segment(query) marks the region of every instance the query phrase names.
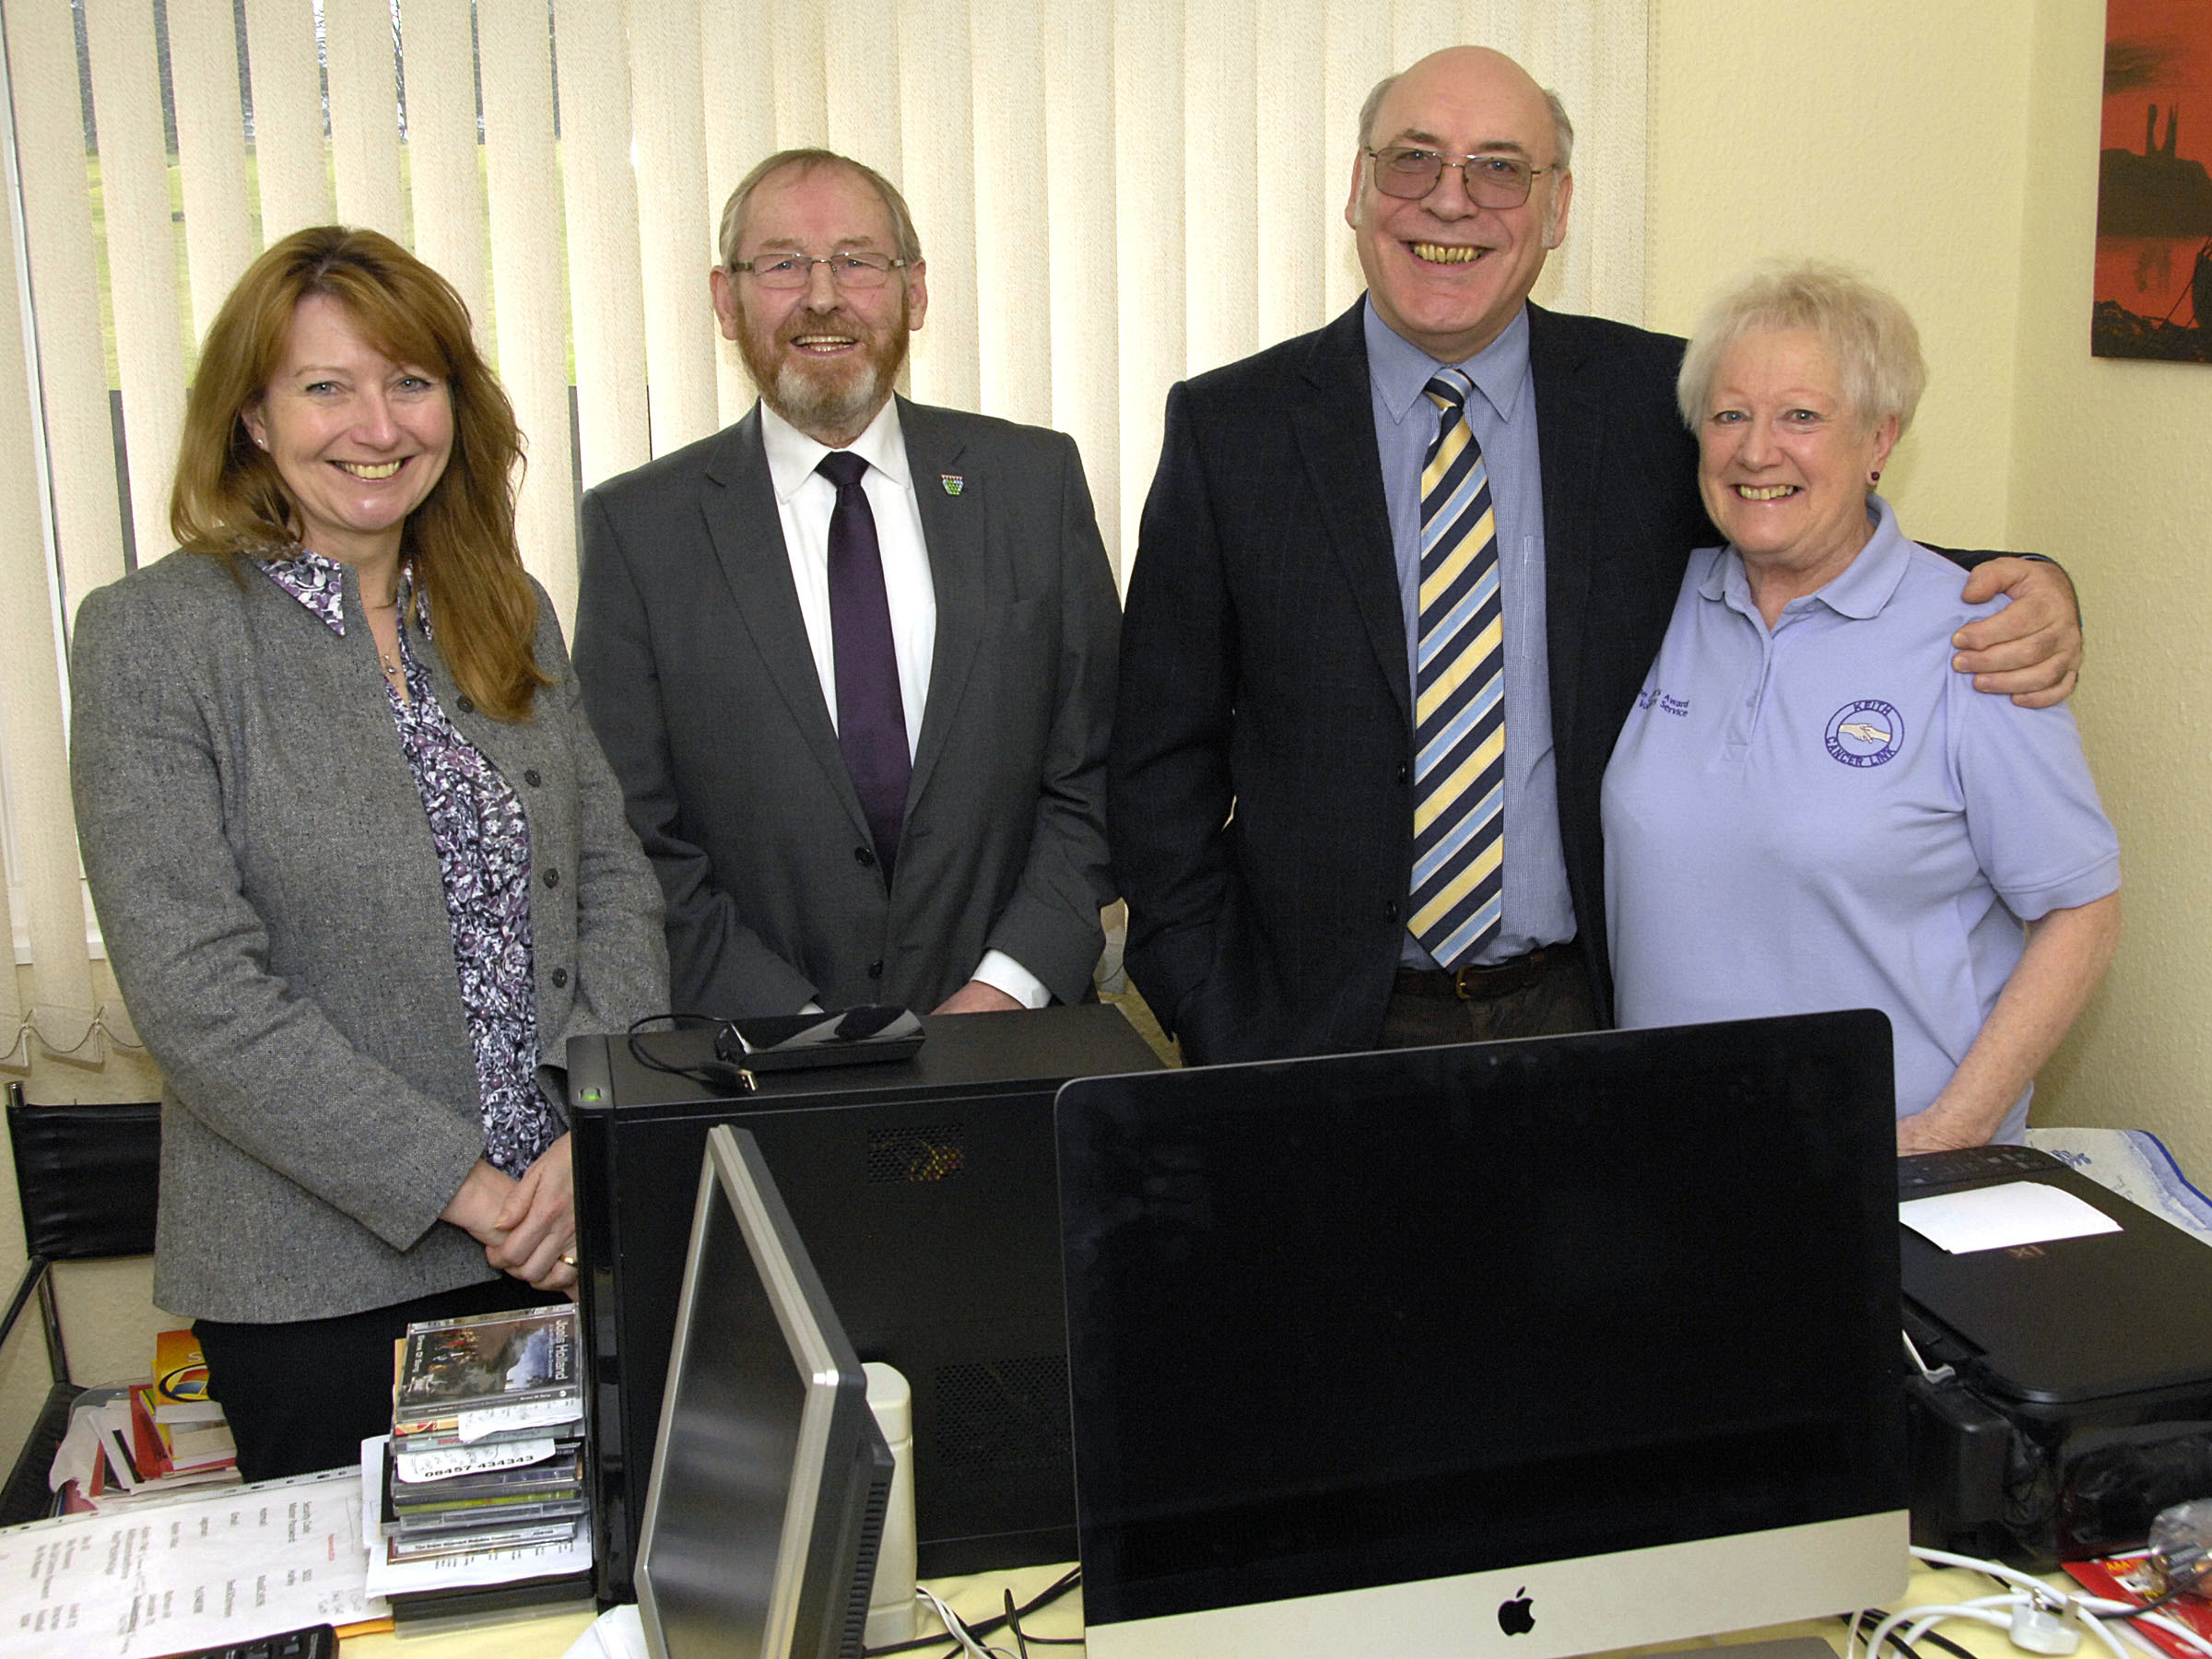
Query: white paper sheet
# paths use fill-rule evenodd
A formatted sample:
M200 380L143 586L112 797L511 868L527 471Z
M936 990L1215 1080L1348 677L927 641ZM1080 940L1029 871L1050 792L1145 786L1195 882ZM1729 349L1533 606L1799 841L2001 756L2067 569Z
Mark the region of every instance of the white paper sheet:
M72 1516L0 1530L0 1648L12 1659L132 1659L250 1640L322 1622L344 1625L382 1615L367 1599L359 1477L347 1470L187 1494L119 1512Z
M507 1406L480 1407L460 1416L455 1434L464 1444L472 1444L493 1433L533 1429L559 1430L571 1424L581 1425L581 1404L574 1400L552 1400Z
M641 1627L641 1609L636 1604L621 1604L602 1614L569 1648L561 1659L650 1659L650 1653Z
M1950 1253L1963 1253L2121 1231L2121 1225L2076 1194L2037 1181L2020 1181L1905 1201L1899 1205L1900 1221Z

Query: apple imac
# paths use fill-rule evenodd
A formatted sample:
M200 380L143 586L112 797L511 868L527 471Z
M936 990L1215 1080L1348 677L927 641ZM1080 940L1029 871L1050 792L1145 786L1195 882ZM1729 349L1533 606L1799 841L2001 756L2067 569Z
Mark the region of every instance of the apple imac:
M721 1124L708 1135L635 1575L641 1621L653 1659L859 1659L893 1462L865 1399L866 1380L749 1133Z
M1857 1012L1187 1070L1068 1083L1056 1101L1077 1502L1091 1658L1295 1659L1374 1651L1541 1659L1741 1630L1876 1605L1902 1592L1908 1572L1890 1041L1884 1015Z

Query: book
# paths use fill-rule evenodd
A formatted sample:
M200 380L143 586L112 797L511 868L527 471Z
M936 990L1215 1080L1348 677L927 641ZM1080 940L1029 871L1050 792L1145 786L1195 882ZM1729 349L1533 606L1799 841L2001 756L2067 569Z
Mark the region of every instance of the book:
M208 1372L196 1338L190 1329L162 1331L156 1336L153 1387L155 1420L163 1424L222 1421L222 1408L208 1394Z
M439 1432L450 1418L462 1439L469 1441L467 1418L479 1411L573 1400L578 1417L582 1407L578 1314L572 1307L520 1311L470 1319L433 1322L410 1326L401 1359L394 1406L394 1427L403 1430Z
M189 1476L209 1478L235 1470L236 1447L227 1424L221 1421L172 1424L157 1421L157 1389L149 1383L131 1387L133 1457L147 1480L172 1484Z

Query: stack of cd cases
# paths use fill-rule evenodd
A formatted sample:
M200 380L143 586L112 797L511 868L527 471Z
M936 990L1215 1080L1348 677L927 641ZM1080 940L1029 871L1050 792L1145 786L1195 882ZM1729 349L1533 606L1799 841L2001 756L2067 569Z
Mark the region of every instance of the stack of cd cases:
M385 1468L383 1517L388 1559L396 1562L571 1541L585 1511L584 1409L580 1329L574 1308L542 1308L411 1325L398 1353L393 1433Z

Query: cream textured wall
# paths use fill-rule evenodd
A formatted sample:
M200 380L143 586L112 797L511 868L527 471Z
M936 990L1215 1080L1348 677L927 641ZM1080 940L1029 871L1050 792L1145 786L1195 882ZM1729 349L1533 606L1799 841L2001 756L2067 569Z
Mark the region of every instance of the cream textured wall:
M1764 258L1815 255L1853 265L1897 293L1919 324L1931 370L1930 392L1884 483L1909 534L1955 547L2005 546L2010 425L2030 10L2018 0L1866 1L1845 6L1747 6L1721 0L1655 0L1647 259L1650 326L1687 333L1711 292Z
M2201 641L2212 575L2198 554L2212 511L2205 434L2212 429L2212 367L2092 360L2088 351L2104 17L2102 0L1865 1L1848 7L1749 7L1711 0L1655 0L1648 255L1652 325L1687 330L1712 288L1761 257L1813 253L1853 263L1899 293L1920 324L1932 374L1926 402L1887 480L1908 531L1942 543L2043 550L2065 562L2079 586L2091 630L2089 671L2074 705L2104 798L2123 839L2128 932L2111 976L2038 1088L2037 1121L2150 1127L2200 1180L2212 1176L2212 1117L2199 1105L2206 1073L2205 1009L2212 1001L2212 878L2195 830L2212 777L2206 745L2212 668Z
M2206 1111L2207 1006L2212 1005L2212 868L2204 855L2204 816L2212 794L2212 659L2204 643L2212 584L2205 551L2212 532L2212 366L2096 359L2088 355L2104 20L2101 0L2041 0L2036 10L2024 159L2029 178L2017 256L2019 288L2009 526L2018 544L2047 548L2078 572L2090 623L2088 688L2077 701L2086 741L2123 844L2128 933L2099 1001L2048 1075L2070 1121L2147 1126L2165 1135L2201 1185L2212 1175L2212 1113ZM2183 114L2182 149L2201 159L2212 149L2212 110Z

